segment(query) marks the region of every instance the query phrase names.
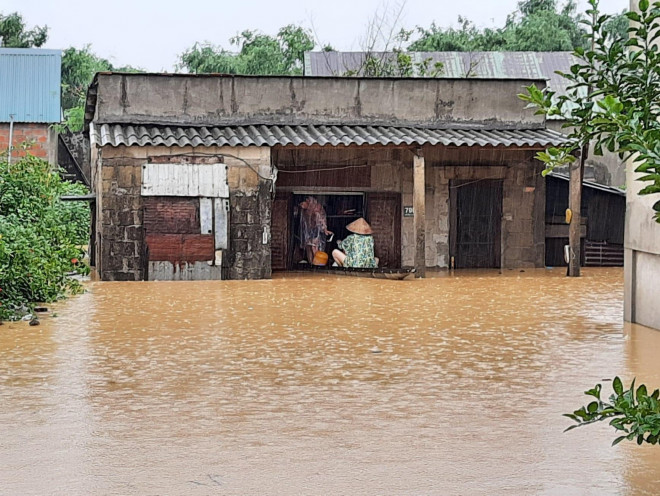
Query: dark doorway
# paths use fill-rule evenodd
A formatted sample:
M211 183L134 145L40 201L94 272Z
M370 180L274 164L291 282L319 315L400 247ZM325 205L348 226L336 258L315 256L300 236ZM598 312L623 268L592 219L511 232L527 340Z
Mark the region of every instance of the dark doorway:
M450 230L451 244L451 254L456 268L499 268L501 264L501 228L502 206L502 180L454 180L450 182L451 222Z
M327 192L283 192L279 191L273 202L271 224L271 261L273 270L295 270L306 255L300 245L300 205L308 196L312 196L323 206L326 216L328 229L335 233L333 240L327 240L325 250L330 255L337 246L337 240L343 239L351 233L346 230L346 225L363 216L371 225L374 232L374 255L379 258L379 267L398 268L401 264L401 195L394 193Z

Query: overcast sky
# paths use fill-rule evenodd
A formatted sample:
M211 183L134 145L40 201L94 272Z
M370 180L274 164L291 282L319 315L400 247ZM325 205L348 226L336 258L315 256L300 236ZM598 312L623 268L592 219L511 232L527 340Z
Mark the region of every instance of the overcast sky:
M115 0L104 2L89 0L4 0L0 5L2 14L17 11L23 14L29 26L47 24L50 29L48 42L45 48L81 47L89 43L97 54L109 59L115 65L130 65L153 71L172 71L180 53L198 41L209 41L230 49L229 38L246 29L257 29L269 34L275 34L279 27L292 23L313 27L319 40L339 50L359 50L367 21L379 9L383 10L384 0L336 0L319 2L314 0ZM433 21L440 26L456 25L458 16L462 15L474 21L479 27L503 25L507 14L515 9L518 0L409 0L404 4L403 23L404 27L427 26ZM628 7L628 0L601 0L601 9L605 12L619 12ZM581 11L586 10L587 0L578 0ZM397 5L397 0L389 0L390 7Z

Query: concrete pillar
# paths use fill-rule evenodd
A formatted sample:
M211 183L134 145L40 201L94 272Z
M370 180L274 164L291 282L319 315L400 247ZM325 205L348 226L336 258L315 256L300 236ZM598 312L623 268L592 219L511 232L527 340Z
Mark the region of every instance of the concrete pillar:
M414 236L416 247L414 264L416 271L416 277L425 278L426 253L425 232L425 161L420 151L414 157L413 162L413 203L414 225Z

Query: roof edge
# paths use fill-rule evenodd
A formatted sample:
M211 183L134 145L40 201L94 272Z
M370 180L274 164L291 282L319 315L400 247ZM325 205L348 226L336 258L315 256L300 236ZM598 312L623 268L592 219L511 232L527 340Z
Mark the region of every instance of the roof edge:
M431 80L454 81L495 81L512 82L516 81L537 82L547 82L546 78L487 78L477 77L473 78L457 77L377 77L335 76L286 75L251 75L216 73L202 73L198 74L182 73L133 72L109 71L104 71L96 74L95 78L99 76L159 77L204 78L222 78L245 79L319 79L342 80L360 80L413 81L417 82Z

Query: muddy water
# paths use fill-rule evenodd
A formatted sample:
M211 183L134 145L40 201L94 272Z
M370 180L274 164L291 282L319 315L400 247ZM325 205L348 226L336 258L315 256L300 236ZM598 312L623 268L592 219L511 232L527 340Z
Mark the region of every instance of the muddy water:
M88 293L56 306L57 318L46 318L39 327L16 324L0 326L0 494L133 495L421 494L454 495L472 494L632 495L657 494L660 481L660 448L623 444L611 449L613 433L604 425L561 433L570 422L560 416L583 403L582 391L615 374L660 386L660 332L622 325L622 270L588 270L581 280L565 279L563 270L463 273L458 277L439 277L409 282L290 275L269 281L196 283L90 283Z

